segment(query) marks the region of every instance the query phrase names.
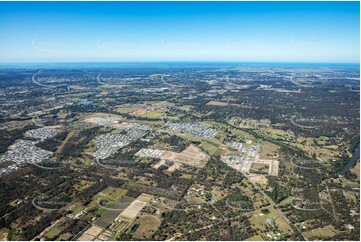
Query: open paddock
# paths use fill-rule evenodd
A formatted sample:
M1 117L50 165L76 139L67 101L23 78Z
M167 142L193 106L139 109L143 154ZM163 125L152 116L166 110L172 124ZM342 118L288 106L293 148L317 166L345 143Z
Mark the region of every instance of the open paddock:
M135 223L139 224L139 226L135 232L134 232L133 236L138 239L145 239L150 238L152 234L154 234L160 225L161 223L160 219L158 217L151 215L144 215L140 217Z
M316 236L317 237L331 237L335 235L336 234L335 231L334 227L332 225L328 225L322 228L313 229L309 231L303 232L303 236L309 240L314 240Z

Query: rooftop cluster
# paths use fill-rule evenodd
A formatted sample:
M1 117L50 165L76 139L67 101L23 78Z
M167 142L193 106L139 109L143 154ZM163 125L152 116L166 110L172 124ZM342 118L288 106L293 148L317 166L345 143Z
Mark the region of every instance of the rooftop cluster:
M97 150L92 155L97 159L104 159L109 157L114 154L120 149L130 144L130 143L139 139L146 135L149 132L141 125L134 125L127 129L127 134L114 134L112 133L102 134L96 137L95 141Z
M218 132L214 129L211 128L206 125L202 124L182 123L176 123L168 122L165 126L172 130L176 130L196 136L207 138L211 139L215 137Z
M42 141L46 139L52 138L56 136L58 134L58 130L51 128L45 127L43 128L35 129L27 131L25 134L25 136L31 138L38 139Z
M35 146L39 141L21 140L17 140L14 144L10 146L8 151L0 158L0 163L7 162L5 161L10 161L16 163L7 167L0 169L0 175L8 173L17 170L21 166L28 163L38 163L50 158L53 152L47 151L42 149Z

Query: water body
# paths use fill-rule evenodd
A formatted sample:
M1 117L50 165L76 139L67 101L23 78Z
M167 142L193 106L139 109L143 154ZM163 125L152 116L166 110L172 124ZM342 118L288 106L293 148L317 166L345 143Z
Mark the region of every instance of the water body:
M343 174L348 171L349 168L353 166L356 162L360 155L360 142L357 147L356 147L352 156L348 163L344 166L341 172L341 174Z
M89 105L94 103L91 101L82 101L77 104L82 105Z

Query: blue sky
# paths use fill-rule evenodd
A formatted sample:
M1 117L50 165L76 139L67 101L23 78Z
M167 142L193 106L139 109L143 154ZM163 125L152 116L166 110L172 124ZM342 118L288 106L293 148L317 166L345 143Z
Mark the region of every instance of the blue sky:
M360 11L359 2L0 2L0 62L56 62L131 61L232 61L255 62L359 62L360 44Z

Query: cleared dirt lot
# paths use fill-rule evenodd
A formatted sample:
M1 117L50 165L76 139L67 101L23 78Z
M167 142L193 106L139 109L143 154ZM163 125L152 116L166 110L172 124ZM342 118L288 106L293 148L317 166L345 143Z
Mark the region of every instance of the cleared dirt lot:
M150 202L153 197L153 196L146 194L145 195L144 193L137 197L137 199L132 202L119 216L120 219L130 220L130 221L136 218L136 217L145 206Z
M78 240L79 241L88 241L93 240L96 236L100 234L103 229L94 225L92 226L86 231L84 233Z
M181 152L180 153L166 150L144 149L143 149L139 151L135 154L136 156L145 157L155 157L161 159L161 161L157 164L153 166L153 167L157 169L162 165L165 163L164 160L168 160L170 161L177 162L189 165L196 165L197 167L201 167L205 165L207 163L201 161L205 160L209 156L205 153L204 153L202 149L192 144L185 149ZM177 166L173 166L170 170L171 171L175 169L177 169L178 165Z
M119 115L112 114L106 113L93 113L89 115L88 114L85 118L84 116L84 121L89 122L94 122L98 120L96 119L103 118L112 118L120 120L124 118L123 117Z
M248 108L250 107L245 105L232 103L223 102L215 101L211 101L209 102L205 105L218 106L232 106L241 107Z
M201 149L194 145L189 145L186 149L179 153L174 152L170 151L167 151L162 154L161 159L167 160L171 160L192 165L205 159L207 156Z
M205 105L220 106L228 106L229 104L224 102L212 101L209 102Z

